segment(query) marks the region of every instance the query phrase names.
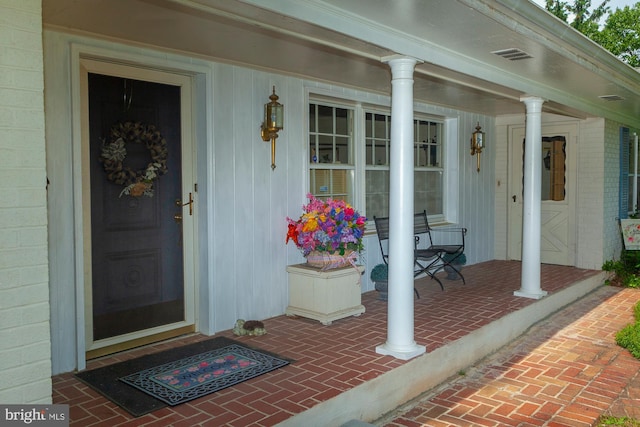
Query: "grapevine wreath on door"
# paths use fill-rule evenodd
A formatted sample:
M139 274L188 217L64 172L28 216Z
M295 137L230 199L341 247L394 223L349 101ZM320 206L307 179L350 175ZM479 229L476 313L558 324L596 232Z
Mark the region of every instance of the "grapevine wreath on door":
M167 172L167 161L168 153L166 141L154 125L150 125L139 122L119 122L112 126L109 133L109 142L103 140L100 160L107 175L107 179L115 184L125 186L119 196L128 195L134 197L146 196L153 197L153 182ZM142 144L148 149L151 159L145 169L134 170L124 165L127 154L127 148L128 144Z

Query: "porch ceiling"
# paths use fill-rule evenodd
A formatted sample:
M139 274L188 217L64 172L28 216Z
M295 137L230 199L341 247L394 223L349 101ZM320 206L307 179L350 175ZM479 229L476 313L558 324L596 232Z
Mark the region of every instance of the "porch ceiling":
M640 128L640 74L533 3L515 0L405 0L394 2L384 0L189 0L42 0L44 27L92 34L131 43L149 45L170 51L187 52L197 56L341 84L385 94L390 94L390 70L381 59L394 54L410 55L424 62L417 66L414 92L416 100L488 115L525 113L519 96L531 94L546 98L543 110L577 117L605 116ZM514 48L529 54L531 59L509 60L491 52ZM624 99L618 101L601 100L602 95L615 95Z

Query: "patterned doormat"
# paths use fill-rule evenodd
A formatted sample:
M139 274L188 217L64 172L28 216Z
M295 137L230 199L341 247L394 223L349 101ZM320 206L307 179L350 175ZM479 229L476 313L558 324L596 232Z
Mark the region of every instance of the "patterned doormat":
M228 338L219 337L212 339L118 363L101 368L76 374L77 377L135 416L140 416L169 405L177 405L234 385L287 365L292 362L261 350L250 348Z
M269 372L289 364L286 360L280 359L260 351L234 344L219 349L185 358L141 371L119 379L120 380L145 392L173 406L214 392Z

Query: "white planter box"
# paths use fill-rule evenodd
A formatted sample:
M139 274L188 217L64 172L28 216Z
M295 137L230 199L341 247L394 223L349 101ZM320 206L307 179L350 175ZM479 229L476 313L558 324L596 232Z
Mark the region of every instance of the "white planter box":
M357 270L352 266L323 271L305 264L299 264L286 267L289 275L289 305L286 310L286 315L292 316L296 315L320 321L323 325L330 325L335 320L351 316L358 316L365 312L365 308L361 303L361 291L360 276L364 270L364 266L358 266Z

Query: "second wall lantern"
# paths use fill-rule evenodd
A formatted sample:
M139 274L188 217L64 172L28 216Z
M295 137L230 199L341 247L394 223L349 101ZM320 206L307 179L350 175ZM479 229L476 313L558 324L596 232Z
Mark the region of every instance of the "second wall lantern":
M283 105L277 102L279 98L275 92L275 87L274 85L272 95L268 98L272 101L264 105L264 120L261 126L261 137L263 141L271 141L271 167L273 171L276 167L275 162L275 154L276 140L278 136L278 132L283 129Z
M471 142L471 149L470 153L473 157L473 155L477 155L477 172L481 171L480 170L480 155L482 151L485 146L485 133L481 131L481 127L478 122L475 132L472 133Z

